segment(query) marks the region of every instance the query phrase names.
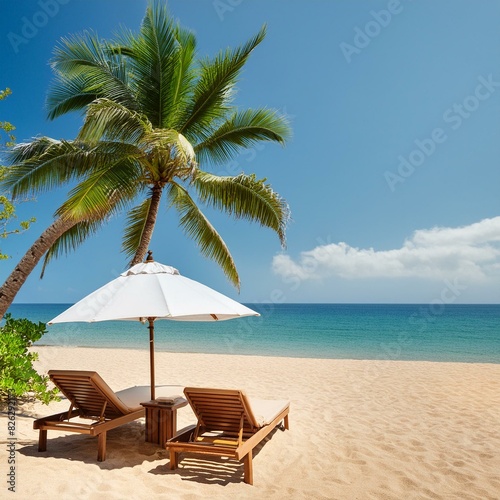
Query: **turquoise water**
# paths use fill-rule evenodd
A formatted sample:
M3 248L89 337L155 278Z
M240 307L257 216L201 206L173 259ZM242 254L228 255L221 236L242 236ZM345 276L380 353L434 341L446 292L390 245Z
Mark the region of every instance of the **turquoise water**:
M155 321L155 343L157 351L214 353L324 358L415 360L500 363L500 305L449 305L325 304L246 304L251 308L260 312L262 316L245 318L221 322L193 323L159 320ZM48 331L38 344L101 347L122 347L148 349L148 328L139 322L119 321L115 322L58 324L48 327ZM33 321L47 322L67 308L70 304L13 304L9 311L15 317L25 317Z

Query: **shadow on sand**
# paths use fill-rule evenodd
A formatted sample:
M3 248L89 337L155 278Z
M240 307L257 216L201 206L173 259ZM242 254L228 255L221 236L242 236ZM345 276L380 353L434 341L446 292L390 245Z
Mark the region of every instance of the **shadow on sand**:
M97 462L97 438L92 436L74 434L60 435L59 431L48 432L47 451L38 453L38 442L18 448L18 452L26 456L45 458L52 458L75 461L97 465L104 470L131 467L147 462L152 462L165 457L165 450L160 449L157 445L145 442L144 422L136 421L111 430L107 434L106 458L105 462Z
M206 484L218 484L224 486L231 483L239 483L243 482L244 464L234 459L226 457L221 457L199 454L187 454L181 453L179 459L179 467L174 470L170 470L169 462L166 466L163 464L149 471L150 474L161 475L176 475L180 476L182 480L191 481ZM277 427L260 443L253 450L253 459L257 456L265 444L269 441L279 428ZM165 450L166 458L168 458L168 451ZM258 464L258 462L254 464L254 470Z

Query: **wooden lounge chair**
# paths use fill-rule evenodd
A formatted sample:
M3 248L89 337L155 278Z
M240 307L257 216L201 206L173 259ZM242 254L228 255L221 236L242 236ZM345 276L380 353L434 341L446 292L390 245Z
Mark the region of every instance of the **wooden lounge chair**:
M253 466L252 462L253 450L280 422L284 420L284 428L288 430L289 401L277 401L249 399L243 391L188 387L183 391L198 420L196 425L182 431L167 442L167 448L170 452L170 469L175 470L178 465L179 453L186 452L229 457L244 461L244 481L248 484L253 484Z
M110 388L95 371L50 370L48 373L52 381L67 398L70 402L70 407L68 411L35 420L33 425L34 429L39 429L39 440L38 451L46 451L48 430L69 431L98 437L98 448L97 461L104 461L106 454L106 434L108 430L145 416L145 410L139 403L149 398L144 391L138 391L136 387L115 393ZM80 419L91 419L89 424Z

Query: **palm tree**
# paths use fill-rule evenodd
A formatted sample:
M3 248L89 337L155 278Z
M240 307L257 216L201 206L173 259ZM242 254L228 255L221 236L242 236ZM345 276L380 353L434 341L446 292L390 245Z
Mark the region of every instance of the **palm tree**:
M272 141L284 144L290 132L286 119L275 111L266 109L238 110L232 103L238 77L251 52L265 38L265 26L242 47L222 51L212 59L196 59L196 37L171 19L165 6L156 2L149 5L139 33L124 32L116 41L107 42L90 33L65 39L57 49L52 64L57 78L48 96L49 115L52 119L74 110L86 110L85 121L75 141L57 141L43 137L15 147L10 156L11 165L5 184L11 190L14 197L42 191L72 181L77 183L57 212L54 224L36 243L37 253L30 249L0 290L0 314L4 314L17 292L43 255L45 259L44 268L51 258L76 247L101 226L113 213L129 210L122 248L133 264L143 260L152 236L162 196L166 194L169 206L177 209L184 232L195 240L204 255L216 261L231 282L238 287L240 283L234 260L222 238L200 209L198 202L224 211L236 218L243 218L273 229L284 245L286 225L289 219L288 204L263 180L252 175L220 176L201 169L232 160L243 149L259 141Z

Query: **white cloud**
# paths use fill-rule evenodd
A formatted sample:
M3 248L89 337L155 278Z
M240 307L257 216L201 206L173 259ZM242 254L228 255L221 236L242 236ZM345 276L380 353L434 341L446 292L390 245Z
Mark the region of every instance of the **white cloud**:
M301 280L319 279L330 276L336 276L349 279L364 278L389 278L412 277L431 279L461 278L471 280L483 280L491 276L498 276L500 272L500 216L466 226L455 228L437 227L430 229L418 230L397 249L378 251L372 248L364 249L352 247L343 242L321 245L311 250L302 252L296 261L284 254L274 256L272 266L275 273L283 277L294 276Z

